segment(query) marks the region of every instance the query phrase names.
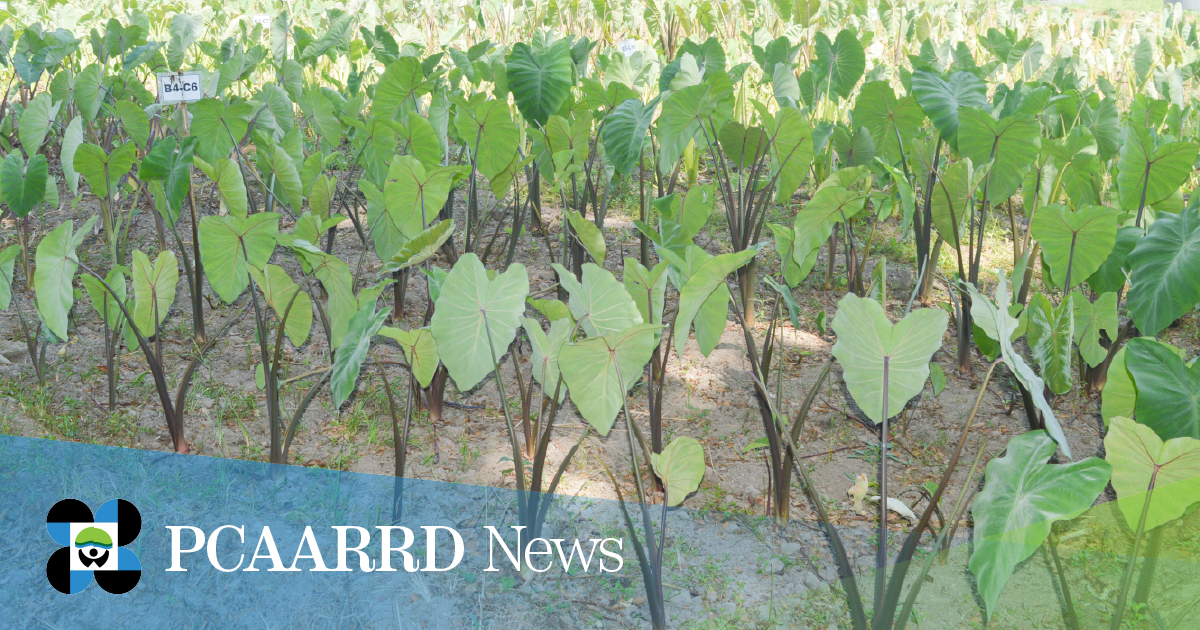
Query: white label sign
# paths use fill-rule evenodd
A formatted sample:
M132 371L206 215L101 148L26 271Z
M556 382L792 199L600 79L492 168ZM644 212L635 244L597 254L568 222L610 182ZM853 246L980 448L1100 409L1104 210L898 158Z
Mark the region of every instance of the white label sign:
M618 45L618 50L627 57L632 57L632 55L638 51L638 41L635 39L627 39L622 41Z
M262 25L265 29L270 30L271 19L269 15L263 14L256 14L252 16L252 23L258 25Z
M202 75L198 72L183 72L179 73L162 72L157 73L159 104L172 104L194 102L204 99Z
M0 1L0 11L7 11L8 9L8 2L6 1Z

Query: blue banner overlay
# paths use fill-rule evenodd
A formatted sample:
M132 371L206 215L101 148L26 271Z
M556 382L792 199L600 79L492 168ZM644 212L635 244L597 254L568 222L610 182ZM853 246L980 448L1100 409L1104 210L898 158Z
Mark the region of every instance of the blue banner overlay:
M489 628L650 627L643 576L620 502L556 495L539 533L520 529L518 496L514 490L405 479L402 490L391 477L5 436L0 438L0 558L0 608L5 628ZM669 627L724 628L849 628L840 578L821 527L801 519L780 526L759 516L679 509L666 512L663 594ZM1127 558L1129 534L1100 508L1061 536L1059 554L1081 618L1102 620ZM977 626L981 607L967 567L970 529L963 526L943 563L934 560L913 614L921 629ZM1007 588L993 627L1063 627L1061 589L1045 546L1018 567ZM1200 572L1194 559L1200 544L1193 517L1168 531L1159 561L1155 596L1173 611L1200 595ZM839 527L858 576L859 590L870 600L874 562L873 529L863 525ZM908 578L913 581L930 555L920 550ZM626 504L641 536L641 506ZM899 522L892 558L910 525ZM663 515L661 506L649 506L656 531Z

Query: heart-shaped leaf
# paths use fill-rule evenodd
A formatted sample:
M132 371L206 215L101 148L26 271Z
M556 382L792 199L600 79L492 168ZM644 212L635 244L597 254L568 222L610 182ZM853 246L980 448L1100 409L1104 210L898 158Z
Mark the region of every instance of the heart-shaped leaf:
M890 84L885 81L872 81L863 85L855 102L853 113L853 124L868 128L877 151L889 165L900 161L904 152L903 139L916 137L925 116L913 95L898 100Z
M1032 222L1033 237L1041 243L1044 259L1050 267L1053 284L1067 292L1095 273L1107 259L1116 243L1118 224L1118 213L1116 209L1099 206L1085 206L1073 211L1060 204L1054 204L1038 210ZM1064 286L1069 279L1072 286Z
M62 103L55 103L50 93L42 92L29 101L19 120L18 136L25 153L32 156L38 153L50 128L52 122L56 117Z
M107 153L99 146L92 144L80 145L73 158L73 169L82 175L89 185L93 194L101 198L107 197L111 188L117 184L122 176L128 172L136 161L137 153L135 145L131 140L114 149L111 154Z
M222 204L231 215L239 219L245 219L248 211L248 201L246 188L238 162L228 159L219 159L214 166L196 155L193 159L195 165L216 185L221 197Z
M1189 368L1174 349L1146 338L1131 339L1125 352L1125 365L1136 384L1136 418L1139 423L1149 427L1163 439L1186 437L1200 439L1200 362L1195 362Z
M595 263L602 265L604 261L606 252L606 244L603 234L595 224L585 219L575 209L567 209L566 214L575 236L580 242Z
M665 305L665 291L668 278L666 271L669 267L669 262L661 261L652 269L647 269L635 259L626 257L624 261L624 272L623 283L626 289L633 299L643 322L661 324L663 312Z
M569 304L572 315L589 337L595 337L624 330L643 322L635 302L621 282L617 281L611 272L591 263L584 263L582 267L582 281L577 281L573 275L559 264L552 265L560 282L567 290L570 296Z
M359 310L350 320L347 331L336 352L330 378L330 389L335 409L339 408L354 390L361 366L367 355L372 338L380 329L391 309L375 312L374 304L368 304Z
M384 326L378 331L379 335L394 339L401 347L409 362L412 373L421 387L428 387L432 381L440 360L438 352L438 347L429 328L416 328L406 331L400 329Z
M658 98L644 106L639 98L628 98L612 109L605 119L601 135L606 154L617 172L623 176L628 176L641 157L643 144L658 105Z
M1154 205L1166 199L1176 192L1190 174L1198 152L1197 144L1181 141L1169 142L1155 148L1154 135L1146 125L1130 124L1126 127L1126 139L1120 151L1117 180L1120 203L1122 210L1137 212L1143 205Z
M302 291L297 295L299 287L281 266L268 264L262 272L252 266L246 268L262 292L266 301L271 307L281 322L286 314L285 333L295 347L299 347L303 345L311 331L313 319L312 301L308 294Z
M97 218L93 215L78 232L74 231L72 220L65 221L41 238L35 256L34 286L37 298L37 309L50 331L59 339L67 339L68 317L74 302L74 292L72 281L78 268L76 251L90 231Z
M1113 465L1095 457L1067 465L1051 465L1046 463L1055 451L1055 442L1042 431L1033 431L1013 438L1007 444L1006 455L988 462L985 473L985 487L974 500L972 512L975 522L975 547L968 565L976 579L990 619L1000 595L1016 566L1034 553L1048 536L1055 521L1073 518L1092 505L1113 474Z
M48 164L45 155L34 155L26 165L18 150L9 153L0 165L0 187L3 191L4 199L15 217L25 217L44 200L48 181Z
M641 379L644 367L652 355L660 325L654 324L638 324L619 332L613 332L562 346L559 357L559 369L572 394L572 399L583 417L602 436L607 435L623 403L625 393Z
M783 108L777 113L773 131L774 137L771 143L772 161L772 176L779 175L776 184L776 200L781 202L791 198L800 185L807 179L814 153L812 130L808 120L797 108Z
M855 401L868 417L877 424L884 422L882 392L887 391L887 418L898 414L910 400L920 392L929 376L929 360L939 348L948 323L948 317L942 309L917 309L894 325L888 319L879 303L850 293L839 301L832 327L839 338L833 348L833 355L843 367L845 382Z
M1144 508L1146 512L1145 530L1148 531L1178 518L1200 499L1200 441L1189 437L1174 438L1164 442L1151 428L1124 417L1118 416L1111 419L1109 430L1104 439L1106 458L1113 468L1112 485L1118 496L1118 503L1129 527L1136 531ZM1147 507L1146 492L1154 492Z
M945 141L954 149L958 148L959 114L960 108L967 107L987 108L987 98L987 87L984 81L975 75L965 71L956 72L950 76L948 81L943 79L935 72L924 69L918 69L913 72L911 83L911 90L918 103Z
M568 389L566 385L558 387L560 371L559 358L561 350L569 340L573 325L569 318L552 319L549 335L544 332L537 320L525 318L521 321L532 346L532 375L547 396L553 396L557 386L559 390L559 401L563 402Z
M573 82L574 68L570 53L570 39L559 39L537 52L526 43L515 43L508 56L507 77L509 87L519 111L529 123L544 127L550 115L555 114L566 100Z
M678 506L692 493L697 491L705 473L706 467L703 448L699 442L692 437L681 436L673 439L662 449L661 453L651 453L651 462L654 472L663 482L666 487L667 505Z
M431 329L443 362L461 392L474 387L494 369L495 364L504 354L515 335L525 308L525 299L529 291L528 275L523 264L515 263L491 280L475 253L467 253L460 257L441 286L431 322Z
M843 98L849 98L850 94L865 70L865 52L855 33L848 29L842 29L831 43L823 32L818 32L815 39L816 58L813 63L824 83L827 82L831 89Z
M246 101L229 106L217 99L207 98L193 104L190 110L193 115L191 126L191 134L202 138L194 152L208 164L217 164L220 159L228 159L235 146L235 142L241 142L245 136L249 127L249 122L254 110L253 106Z
M131 273L134 301L133 318L135 326L146 337L157 335L158 327L166 318L174 302L179 275L178 262L173 252L166 250L159 253L153 265L145 254L137 249L133 253L133 262Z
M688 332L695 320L697 331L697 341L704 356L708 356L715 347L719 337L719 331L715 338L702 332L706 328L710 330L716 327L723 331L727 316L727 307L730 296L725 281L728 275L749 263L757 253L753 248L739 252L723 254L711 258L695 269L680 290L679 304L675 324L676 353L682 356L686 347ZM715 292L718 300L711 300Z
M1027 114L1016 114L997 121L988 113L978 106L959 108L958 152L963 156L969 158L976 164L992 163L987 186L987 202L996 205L1011 197L1017 190L1026 172L1038 157L1041 145L1041 130L1036 118Z
M206 216L199 221L200 251L205 273L213 290L225 303L232 303L247 287L249 283L247 264L263 269L275 248L280 215L273 213L258 213L243 219L230 215L224 217Z
M446 219L425 230L404 244L393 258L380 269L385 272L393 272L420 264L432 257L437 251L454 233L454 219Z
M1056 307L1044 294L1039 293L1032 296L1027 311L1028 324L1027 337L1032 353L1041 368L1042 377L1051 392L1061 395L1070 391L1071 387L1072 357L1072 344L1074 337L1074 310L1070 296Z
M798 236L793 245L793 260L801 267L800 278L806 277L815 262L815 253L829 238L835 225L851 219L861 211L866 202L866 195L838 186L828 186L818 190L804 207L797 213L794 225L794 233Z
M1200 301L1200 205L1195 202L1178 215L1163 212L1150 226L1145 236L1139 238L1125 261L1132 269L1131 286L1126 303L1135 324L1143 335L1155 336Z
M1075 291L1071 298L1073 307L1074 331L1075 340L1079 347L1080 353L1089 366L1095 367L1102 363L1107 355L1108 350L1099 344L1100 330L1105 331L1109 339L1116 339L1118 333L1117 294L1110 292L1098 296L1095 303L1089 302L1081 292Z

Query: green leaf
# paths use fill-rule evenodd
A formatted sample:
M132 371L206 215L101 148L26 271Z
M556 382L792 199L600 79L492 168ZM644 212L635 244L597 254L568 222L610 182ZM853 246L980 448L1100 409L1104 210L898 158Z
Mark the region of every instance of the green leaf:
M144 110L137 104L131 101L119 101L115 107L117 116L129 137L134 141L139 148L145 148L149 139L150 129L150 122Z
M533 378L537 381L546 395L553 396L560 377L559 358L561 350L569 340L573 327L569 318L552 319L549 336L544 332L536 319L522 318L523 326L531 343L532 353L531 361ZM559 403L564 400L569 388L564 384L559 390Z
M608 434L620 409L626 392L641 379L644 367L652 355L660 325L654 324L637 324L619 332L613 332L562 346L559 357L559 366L564 380L572 393L572 399L584 419L603 437Z
M101 91L101 84L103 77L103 67L98 64L91 64L81 70L75 81L73 91L75 104L85 122L91 122L95 120L103 102L105 93Z
M91 301L94 310L102 319L107 321L110 328L117 328L124 325L124 315L113 296L107 291L99 280L91 275L85 274L79 278ZM126 303L127 295L127 289L124 268L119 266L110 270L104 281L113 289L122 304Z
M841 300L832 325L838 339L833 348L833 355L843 367L845 382L855 401L867 416L877 424L884 422L882 392L887 391L887 418L897 415L910 400L920 392L929 376L929 360L939 348L948 323L948 315L942 309L917 309L893 326L879 303L850 293Z
M366 179L360 180L359 185L368 199L368 221L376 252L381 259L388 260L397 254L403 245L423 232L428 222L436 218L455 183L464 173L464 167L432 167L427 169L420 161L411 156L397 156L391 163L383 191L379 191Z
M437 251L454 233L454 219L446 219L425 230L404 244L399 251L380 271L391 272L418 265L432 257Z
M224 302L231 304L247 288L249 281L247 265L262 269L270 258L275 248L280 215L273 213L258 213L243 219L230 215L222 217L206 216L199 221L200 251L203 266L211 287Z
M0 165L0 187L3 191L4 199L12 213L18 218L26 216L44 200L48 181L48 165L46 157L40 154L33 155L27 166L19 151L11 151Z
M624 273L623 282L624 286L634 301L643 322L661 324L663 312L665 305L665 291L668 277L666 272L670 264L662 260L652 269L647 269L635 259L627 257L624 260Z
M1152 132L1145 125L1131 124L1127 128L1126 139L1121 148L1116 181L1119 191L1120 206L1123 210L1137 212L1143 205L1155 205L1173 195L1186 180L1191 172L1199 150L1195 143L1179 141L1166 143L1156 148Z
M1105 261L1100 267L1087 281L1090 288L1097 293L1117 292L1123 290L1127 281L1126 272L1126 262L1128 255L1133 249L1139 239L1144 233L1142 229L1131 226L1118 227L1115 245Z
M668 174L679 159L690 142L701 137L702 123L706 123L710 115L714 113L716 102L712 99L710 86L702 84L685 88L671 93L663 103L662 110L657 120L655 133L659 142L659 170Z
M869 131L864 127L860 127L851 134L845 127L840 125L835 127L830 139L839 161L845 166L861 166L870 164L874 161L876 153L874 143Z
M1109 339L1116 339L1118 332L1117 294L1113 292L1105 293L1097 297L1095 303L1089 302L1080 291L1072 293L1074 328L1074 337L1082 357L1091 367L1097 367L1106 358L1108 350L1099 344L1100 330L1105 331Z
M267 302L281 322L286 312L285 333L295 347L299 347L303 345L311 331L313 320L312 301L308 294L302 291L297 295L299 287L281 266L267 264L262 272L251 266L248 270Z
M957 249L966 235L967 218L973 214L973 204L977 191L987 174L990 167L986 164L975 169L971 159L967 158L954 163L948 167L936 178L930 202L933 221L939 235Z
M1041 130L1037 119L1028 114L1016 114L997 121L988 113L979 107L959 107L958 152L979 165L991 163L987 188L987 202L993 205L999 204L1015 194L1029 168L1039 156L1041 145Z
M0 311L6 311L11 303L12 293L12 284L14 277L15 258L20 254L21 249L19 244L14 244L5 249L0 252Z
M191 134L202 138L195 151L206 163L215 164L221 159L229 158L236 141L240 142L246 135L254 107L245 101L227 107L222 101L212 98L207 98L194 103L190 108L193 118L191 125Z
M149 337L157 335L159 326L166 318L175 299L179 275L177 259L172 251L166 250L159 253L153 265L145 254L139 250L134 250L131 276L134 298L133 323L144 336Z
M1135 324L1143 335L1155 336L1175 320L1191 310L1200 300L1200 212L1195 204L1178 215L1162 213L1150 226L1146 235L1140 238L1125 261L1132 269L1131 286L1126 303Z
M922 109L948 144L956 150L958 146L957 137L959 129L959 110L963 107L987 108L987 87L984 81L973 74L965 71L956 72L950 76L948 81L944 80L935 72L923 69L913 71L911 82L911 91Z
M204 21L203 17L187 14L177 14L171 19L170 30L171 39L168 45L167 60L171 71L177 71L181 68L186 51L198 38L204 30Z
M347 331L338 347L331 370L330 389L335 409L340 407L354 390L362 362L366 359L372 337L379 331L391 309L375 312L374 304L369 304L359 310L350 320Z
M266 182L274 175L274 190L280 201L288 206L295 212L300 212L304 200L302 180L296 167L296 163L282 146L276 145L272 150L263 146L259 150L260 164L267 161L269 168L263 170L262 176ZM225 192L222 187L222 194L225 198ZM278 195L281 189L283 194ZM241 179L239 171L238 179Z
M925 116L913 95L897 100L890 84L885 81L873 81L863 85L855 102L852 119L855 125L867 128L874 142L877 151L889 165L899 162L903 155L902 139L916 137Z
M348 265L336 257L325 253L307 241L298 238L290 245L301 261L303 268L317 277L322 284L329 297L326 309L330 322L330 346L338 346L346 333L350 320L359 309L359 303L353 292L353 282Z
M617 172L623 176L628 176L642 155L643 144L658 105L658 99L653 100L650 104L644 105L639 98L629 98L613 108L604 121L603 128L600 135L608 158Z
M439 363L438 347L429 328L416 328L406 331L400 329L384 326L378 331L379 335L394 339L401 347L409 363L414 377L422 388L428 387L432 381Z
M461 392L471 389L490 373L513 339L525 309L525 298L529 292L528 277L524 265L515 263L491 280L475 253L467 253L460 257L442 285L431 322L432 333L438 345L443 362Z
M854 32L848 29L842 29L832 43L823 32L818 31L815 40L816 58L813 63L824 84L827 80L830 88L843 98L849 98L850 94L865 70L865 52Z
M778 174L776 194L776 201L781 202L791 198L800 185L807 179L813 157L814 148L811 127L807 119L798 109L792 108L780 109L775 118L774 129L774 139L771 144L772 160L772 176Z
M507 178L501 178L517 158L517 152L519 141L519 131L512 118L507 102L496 100L482 102L474 111L461 111L455 121L458 132L475 158L476 165L480 173L493 184L493 192L500 196L506 191L512 175L508 173Z
M966 287L971 296L971 314L974 321L993 339L999 342L1002 358L1013 374L1031 394L1035 407L1042 412L1045 427L1050 436L1060 445L1067 457L1071 459L1071 453L1061 426L1044 396L1045 383L1033 371L1012 346L1012 339L1019 326L1018 319L1009 313L1010 299L1008 279L1002 271L997 270L996 302L994 302L979 292L972 284L968 283Z
M75 171L73 164L74 157L78 149L83 143L83 135L81 118L75 115L65 129L62 142L60 146L60 161L64 178L72 194L78 196L79 173Z
M568 306L560 300L546 300L527 298L526 302L551 322L561 319L566 319L573 325L575 321Z
M179 152L176 151L176 141L174 136L168 136L157 141L139 164L139 178L144 181L161 183L166 207L156 207L170 225L176 224L191 185L191 167L193 163L193 150L197 141L194 136L185 139L179 146Z
M572 209L567 209L566 214L571 226L575 232L575 236L582 244L591 258L598 264L603 264L606 253L606 244L603 234L595 224L582 217L579 212Z
M1072 301L1069 297L1056 307L1044 294L1039 293L1032 296L1028 309L1028 326L1027 337L1033 355L1041 368L1042 376L1051 392L1062 395L1070 391L1072 379L1072 343L1074 336L1074 325Z
M811 270L816 258L815 253L829 238L835 225L842 223L854 217L865 206L866 196L839 186L828 186L818 190L804 207L797 213L794 225L794 232L799 238L794 242L792 257L796 264L800 266L799 278L805 278Z
M1149 427L1163 439L1186 437L1200 439L1200 362L1194 362L1189 368L1174 349L1146 338L1131 339L1125 352L1125 365L1136 384L1136 417L1138 422Z
M1118 496L1118 503L1131 529L1137 530L1144 508L1146 512L1145 530L1149 531L1179 518L1200 498L1200 441L1189 437L1181 437L1164 441L1150 428L1127 418L1118 416L1113 418L1108 432L1104 439L1106 458L1113 468L1112 485ZM1146 493L1152 490L1153 494L1147 510Z
M788 309L789 316L795 330L799 332L800 328L798 313L799 309L790 289L785 285L781 285L768 275L764 279L779 295L784 301Z
M947 378L944 371L941 366L935 363L930 363L929 366L934 397L938 397L945 387L947 383Z
M617 333L643 322L635 302L621 282L617 281L612 273L595 264L585 262L582 266L582 281L577 280L571 273L559 264L552 265L562 286L566 288L570 296L569 304L572 315L589 337L596 337L610 333Z
M39 152L47 134L60 108L61 103L54 103L51 95L47 92L43 92L31 99L19 119L18 137L26 154L31 156Z
M77 233L73 229L73 222L69 219L44 236L39 243L35 255L34 283L38 311L50 331L59 339L67 339L68 317L74 302L73 278L78 268L76 250L90 231L96 219L93 215Z
M525 43L515 43L508 56L507 77L510 91L521 114L529 123L544 127L550 115L555 114L566 100L572 87L574 68L570 54L570 39L564 38L555 41L538 52Z
M1066 291L1081 283L1097 271L1109 256L1116 242L1118 225L1118 211L1112 208L1097 206L1086 206L1073 211L1060 204L1054 204L1038 210L1032 222L1033 237L1042 245L1043 257L1050 267L1053 284ZM1064 286L1069 275L1071 287Z
M376 85L375 97L372 103L372 113L376 116L386 119L390 119L394 117L402 104L414 97L424 80L424 75L418 58L406 56L398 59L387 66Z
M210 164L199 156L193 156L194 165L198 168L216 185L219 192L222 204L229 214L239 219L247 219L248 205L247 192L239 164L233 160L222 158L214 165Z
M1013 438L1007 444L1005 456L988 462L985 473L985 487L975 499L972 509L975 525L975 546L969 564L986 605L988 616L992 618L999 597L1017 565L1033 554L1048 536L1055 521L1072 519L1092 505L1113 474L1113 465L1094 457L1076 463L1053 465L1045 463L1055 453L1055 442L1042 431L1033 431Z
M660 453L651 453L651 462L654 472L663 482L666 487L667 505L678 506L692 493L697 491L705 473L706 468L704 452L700 443L693 438L685 436L673 438Z
M754 165L763 157L768 148L769 138L762 128L758 127L747 128L738 121L728 121L722 126L718 135L720 147L724 154L725 158L731 161L733 167L741 171Z
M682 356L686 347L689 331L695 321L697 332L697 342L703 355L708 356L717 345L721 331L725 328L728 302L730 297L725 280L728 275L748 264L758 252L753 248L739 252L722 254L703 262L690 276L680 290L679 304L675 324L675 343L677 353ZM711 299L716 294L716 300Z
M136 160L137 152L134 144L131 140L116 148L109 154L95 144L84 144L78 148L73 159L73 169L85 178L95 196L103 198L108 196L109 192L132 167Z

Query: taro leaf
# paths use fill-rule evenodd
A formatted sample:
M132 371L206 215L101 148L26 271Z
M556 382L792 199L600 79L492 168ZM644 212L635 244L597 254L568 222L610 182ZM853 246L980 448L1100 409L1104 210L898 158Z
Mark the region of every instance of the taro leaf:
M659 141L659 170L669 173L679 159L690 142L701 137L702 127L714 112L717 104L711 93L712 89L709 85L703 84L685 88L671 93L663 103L662 110L657 120L655 133Z
M987 165L974 169L972 159L966 158L951 165L936 177L930 202L933 221L939 235L957 249L966 234L967 217L971 214L975 195L988 171Z
M6 311L11 303L12 293L12 283L14 279L14 273L15 259L20 253L20 244L14 244L0 252L0 311ZM125 287L122 283L122 289Z
M862 166L872 163L875 157L875 146L869 130L864 127L860 127L851 134L845 127L839 125L834 129L831 140L838 158L844 166Z
M798 313L798 306L789 287L785 285L781 285L768 275L764 279L778 294L783 300L787 307L790 319L793 325L794 330L799 331L800 327Z
M518 109L527 122L544 127L550 115L557 113L570 94L574 73L570 52L570 40L564 37L539 50L534 49L525 43L514 44L508 56L507 75L508 85Z
M359 309L358 301L353 292L353 283L348 264L336 257L325 253L304 239L295 239L290 245L300 259L303 268L317 277L322 284L329 296L326 309L330 322L330 346L339 345L346 332L349 321Z
M591 258L598 264L602 265L604 261L606 252L606 244L603 234L595 224L582 217L579 212L569 208L566 214L575 235L579 240Z
M1195 203L1178 215L1163 213L1151 224L1146 235L1140 238L1125 261L1132 268L1131 287L1126 302L1135 324L1144 336L1155 336L1200 301L1200 213Z
M1127 344L1115 353L1107 374L1107 381L1102 392L1101 416L1107 426L1112 418L1118 416L1134 417L1139 392L1126 362ZM1142 338L1151 340L1175 353L1181 360L1186 359L1186 352L1170 344L1150 338Z
M1039 293L1031 297L1028 309L1028 341L1033 355L1041 368L1042 377L1052 393L1061 395L1070 391L1072 382L1072 343L1074 336L1074 325L1072 301L1069 297L1056 307L1044 294Z
M372 337L378 332L390 311L385 309L376 313L374 304L368 304L359 310L350 320L347 331L337 349L330 377L330 389L335 409L339 408L353 391L359 374L362 362L366 359Z
M187 49L195 42L205 29L205 22L202 17L188 14L176 14L171 21L169 32L171 36L168 46L167 59L171 71L177 71L181 68Z
M794 225L794 234L799 236L793 245L793 259L801 268L799 278L805 278L811 270L815 257L810 255L818 250L829 238L835 225L853 218L865 206L866 196L839 186L828 186L817 191L809 201L797 214Z
M772 176L778 176L776 183L776 200L780 202L790 199L807 177L813 157L814 148L811 127L807 119L797 108L784 108L777 113L774 125L774 137L771 143L772 163Z
M1197 144L1180 141L1166 143L1156 148L1152 133L1145 125L1130 124L1127 128L1126 138L1120 152L1116 182L1119 190L1120 205L1123 210L1136 212L1144 205L1153 205L1161 202L1176 192L1191 172L1197 156Z
M311 331L313 320L312 301L308 294L302 291L296 296L299 287L281 266L267 264L263 272L252 266L248 270L277 317L281 322L286 312L285 333L295 347L299 347L303 345Z
M1016 114L997 121L980 107L964 107L959 109L959 129L957 149L962 156L969 158L978 165L992 162L987 187L987 202L996 205L1011 197L1018 189L1026 172L1039 156L1041 141L1040 125L1032 115Z
M117 185L121 177L129 171L135 162L137 152L134 143L129 141L107 153L99 146L92 144L85 144L78 147L73 159L73 169L85 178L95 196L103 198L107 197L111 188Z
M799 102L801 96L799 84L796 74L789 64L777 63L771 72L771 82L775 98L782 108L786 107L788 103L794 104Z
M396 328L384 326L379 329L378 334L395 340L401 347L409 363L413 375L422 388L428 387L432 381L439 363L438 347L429 328L416 328L406 331Z
M158 327L166 318L175 300L179 275L178 262L173 252L166 250L159 253L153 265L145 253L134 249L131 277L134 298L133 323L145 338L157 335Z
M1200 441L1189 437L1174 438L1165 441L1150 428L1125 417L1117 416L1112 419L1109 430L1104 439L1106 458L1113 467L1112 484L1118 496L1118 503L1131 529L1136 530L1144 509L1146 513L1145 529L1149 531L1183 516L1200 497ZM1153 493L1146 511L1146 493L1152 489Z
M37 309L50 331L59 339L67 339L68 316L74 301L73 278L78 268L76 250L91 230L96 219L93 215L78 232L73 230L73 222L69 219L41 238L35 256L34 286L37 299Z
M200 251L205 273L213 290L224 301L231 304L248 286L249 280L247 264L262 269L270 258L275 248L280 215L273 213L257 213L242 220L230 214L224 217L206 216L199 221Z
M1051 408L1044 397L1045 384L1025 362L1012 346L1011 338L1019 325L1018 320L1009 313L1010 299L1008 279L1003 272L997 270L996 303L992 301L977 290L973 284L968 283L966 287L971 296L971 315L975 322L988 333L991 338L999 341L1002 358L1013 374L1031 394L1035 407L1042 412L1044 424L1048 433L1061 447L1066 457L1071 458L1071 452L1062 429Z
M397 254L387 263L383 267L381 271L392 272L417 265L432 257L454 232L454 223L452 219L447 219L425 230L402 246Z
M380 77L375 89L375 97L372 102L372 115L389 120L394 117L401 106L415 96L424 80L424 76L419 59L409 56L404 56L389 64Z
M508 171L516 158L519 141L519 130L513 120L506 101L492 100L481 103L473 112L460 112L455 121L458 132L475 158L475 162L479 172L491 182L493 191L501 197L507 188L507 183L498 190L495 180ZM506 177L511 181L511 173Z
M263 174L264 180L274 176L274 189L279 201L286 204L295 212L300 212L304 198L302 181L294 161L283 146L277 145L272 150L267 147L259 147L260 159L270 164L268 169ZM277 195L281 189L283 194ZM224 198L224 189L221 190Z
M559 264L552 265L561 283L567 290L570 296L569 304L572 315L589 337L597 337L605 334L618 332L643 322L636 303L621 282L617 281L612 273L592 263L584 263L582 267L582 282L575 279L574 275Z
M948 144L957 151L957 136L959 129L959 111L961 107L987 107L987 87L983 80L971 73L964 71L957 72L951 75L948 81L944 80L935 72L923 69L914 70L911 80L911 91L922 109Z
M559 358L561 350L569 339L573 328L572 322L567 318L552 320L549 335L544 332L536 319L522 318L523 326L532 346L532 375L547 396L553 396L560 377ZM565 385L559 388L559 403L564 400L568 389Z
M239 103L227 107L221 100L206 98L195 103L192 107L193 119L190 133L203 139L197 146L195 153L209 164L215 164L220 159L229 158L235 146L235 141L240 142L246 134L253 111L253 106L246 102Z
M768 147L769 138L762 128L758 127L747 128L738 121L728 121L721 127L719 135L719 143L725 157L733 163L733 167L741 170L753 166L765 153Z
M138 175L143 181L161 183L165 207L156 207L171 226L177 223L184 201L187 197L191 184L191 167L194 162L193 150L198 140L195 136L190 136L177 146L175 136L168 136L157 141L139 164Z
M1136 416L1139 423L1149 427L1163 439L1186 437L1200 439L1200 362L1195 362L1189 367L1172 348L1145 338L1136 338L1129 341L1125 355L1125 366L1133 377L1137 389Z
M635 259L627 257L624 261L624 273L623 282L624 286L633 299L643 322L661 324L663 311L665 304L665 292L668 276L666 272L669 267L668 261L661 261L652 269L647 269Z
M524 265L516 263L490 281L483 265L475 254L467 253L460 257L441 286L430 326L443 362L460 391L466 391L474 387L490 373L513 339L525 309L525 299L529 291L528 276Z
M1033 237L1042 244L1043 257L1049 266L1054 285L1066 291L1081 283L1097 271L1109 256L1116 242L1118 223L1118 213L1116 209L1100 206L1085 206L1073 211L1060 204L1055 204L1039 209L1033 220L1032 229ZM1069 276L1071 287L1064 286Z
M0 165L0 187L3 191L4 199L12 212L18 218L26 216L44 200L48 181L48 165L46 157L40 154L33 155L27 166L19 151L11 151Z
M61 106L61 103L53 103L53 97L47 92L42 92L30 101L21 115L19 120L18 137L26 154L31 155L37 154Z
M895 164L902 159L903 152L902 139L916 137L925 116L913 95L897 100L891 86L885 81L873 81L863 85L855 102L853 113L853 120L855 125L868 128L878 153L888 165Z
M773 232L775 239L775 247L777 252L783 260L783 277L786 284L790 287L796 287L804 280L804 276L800 275L801 267L792 257L794 247L795 235L792 228L769 223L767 225ZM805 265L810 271L815 262L817 250L813 249L805 260Z
M931 378L930 378L933 389L933 397L939 397L947 383L947 378L942 367L938 364L931 362L929 365Z
M124 318L123 313L113 297L95 277L86 274L79 277L92 303L93 309L102 319L107 321L110 328L116 328L124 325ZM104 281L116 294L118 299L124 304L127 298L127 291L125 274L126 268L118 266L110 270ZM4 257L0 255L0 261ZM0 306L4 306L1 301Z
M101 84L104 74L104 68L98 64L91 64L80 71L75 81L73 91L75 104L85 122L95 121L106 92L101 90Z
M78 195L79 174L74 168L73 161L77 150L83 143L83 135L81 118L75 115L65 129L60 149L60 163L62 167L63 175L72 195Z
M1017 565L1035 552L1049 535L1053 522L1072 519L1091 506L1106 486L1114 468L1108 462L1094 457L1070 464L1051 465L1045 462L1055 453L1055 441L1039 430L1016 436L1009 441L1004 457L993 459L986 467L984 488L975 499L972 512L975 521L976 543L969 563L991 619L1000 595Z
M139 148L145 148L149 138L150 130L150 122L144 110L133 101L119 101L115 107L117 116L129 137L133 140Z
M561 319L566 319L573 325L575 321L568 306L560 300L547 300L527 298L527 303L549 320L551 322Z
M625 393L642 378L644 367L652 355L661 326L656 324L637 324L619 332L613 332L562 346L559 357L559 366L564 380L572 393L572 398L581 415L603 437L610 431L618 412L622 408Z
M1105 293L1097 297L1095 303L1090 303L1079 290L1072 294L1074 329L1074 337L1082 357L1091 367L1097 367L1106 358L1108 350L1099 344L1100 330L1106 331L1109 340L1116 339L1118 331L1117 294L1113 292Z
M623 176L628 176L642 155L642 146L658 105L658 98L646 106L637 97L627 99L612 109L605 119L601 136L606 154L616 171Z
M703 355L708 356L716 346L719 339L719 330L724 330L727 314L728 290L725 280L728 275L748 264L758 252L753 248L739 252L722 254L706 261L692 273L680 291L678 311L675 322L676 330L675 343L677 353L682 356L686 347L688 332L695 320L697 331L697 342ZM717 296L725 296L711 303L710 298L715 292L724 290ZM702 329L713 331L717 334L702 334Z
M704 452L700 443L692 437L681 436L673 439L662 449L661 453L651 453L651 464L655 474L665 483L668 506L679 506L691 493L697 491L705 473L706 468Z
M838 338L832 353L843 367L845 382L855 401L867 416L877 424L884 422L882 392L887 391L887 418L897 415L913 397L920 393L929 377L929 359L939 348L948 323L948 316L943 309L917 309L893 326L879 303L850 293L840 300L832 326Z
M817 71L822 83L828 83L830 89L844 98L848 97L865 70L865 52L854 32L848 29L842 29L831 43L823 32L818 32L815 39L816 57L813 64Z
M194 156L193 161L195 166L201 170L216 185L221 197L222 203L231 215L241 219L245 219L248 211L248 201L246 188L238 162L226 158L219 159L215 165L210 164L199 156Z
M1127 281L1126 272L1126 259L1144 232L1141 228L1130 226L1118 227L1116 242L1108 257L1100 267L1087 281L1090 288L1097 294L1122 291Z

